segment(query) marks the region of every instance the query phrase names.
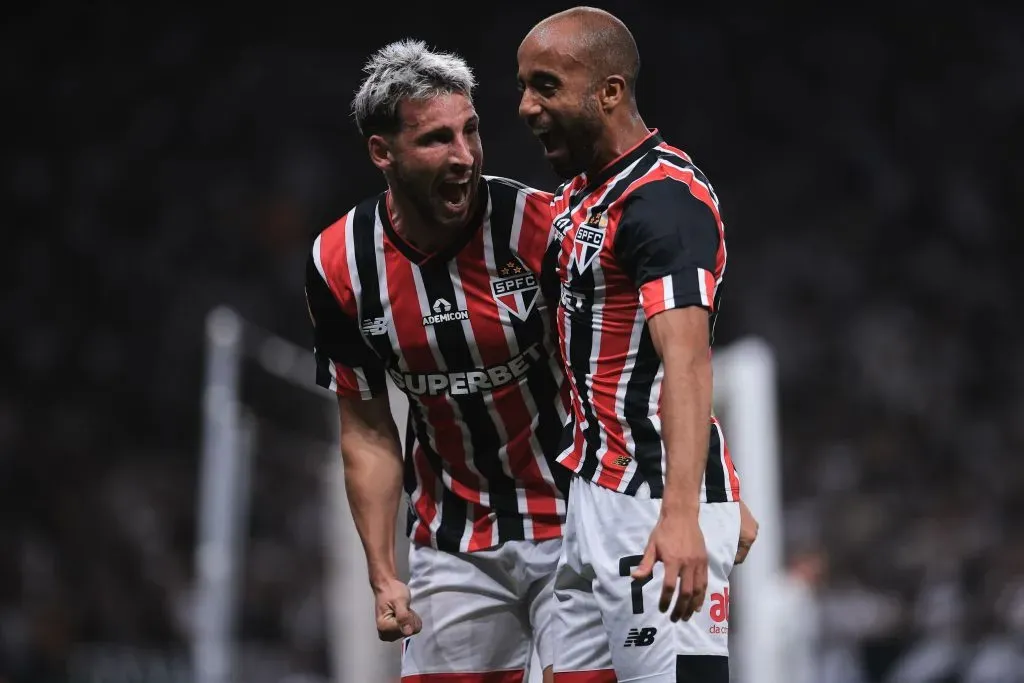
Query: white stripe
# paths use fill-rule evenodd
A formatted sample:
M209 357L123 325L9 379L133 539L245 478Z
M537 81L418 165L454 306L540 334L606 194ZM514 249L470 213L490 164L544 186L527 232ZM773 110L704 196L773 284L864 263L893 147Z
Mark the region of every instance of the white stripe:
M392 315L389 291L389 284L386 254L384 247L384 228L380 216L381 212L379 204L374 211L374 243L378 278L377 292L382 308L382 315L387 323L388 337L397 359L397 371L404 372L408 370L408 365L402 353ZM436 543L436 535L441 523L442 492L439 480L435 485L434 500L435 515L428 527L432 542ZM423 482L416 476L416 487L410 497L410 502L414 507L424 496ZM355 263L354 246L349 246L350 271L353 275L353 288L356 289L355 280L357 273ZM430 421L424 419L426 435L431 443L436 443L436 438ZM362 317L361 296L356 296L361 321ZM426 408L420 404L420 414L427 415ZM412 411L411 404L415 397L407 393ZM352 239L351 220L348 238ZM395 425L400 429L404 429L406 425ZM371 286L375 283L367 283Z
M369 385L367 381L365 373L363 369L358 367L353 369L357 382L357 386L361 395L365 400L372 396Z
M712 303L706 284L706 277L707 271L698 267L697 272L698 288L700 293L700 297L702 305L710 307Z
M539 409L525 376L520 381L520 390L528 412L533 417L529 426L529 445L544 481L556 492L557 487L542 448L536 437L536 428L539 422ZM533 192L521 191L516 198L510 233L510 245L517 256L527 198ZM496 308L508 348L510 357L520 354L520 350L509 312L495 303ZM488 222L483 233L484 261L490 277L496 276L499 265L495 259L493 233ZM552 367L554 377L562 377L562 369L555 364L560 363L557 349L551 349L551 337L543 310L544 301L538 301L535 305L541 318L545 320L545 350L548 354L548 362ZM526 490L517 484L517 500L520 512L526 515L529 511ZM527 539L533 539L532 519L527 516L524 520L524 534ZM559 496L555 496L556 510L560 515L565 515L565 501ZM557 392L554 399L558 412L564 423L565 409ZM501 450L507 460L507 444ZM494 400L488 392L488 401Z
M606 296L596 294L603 290L605 282L599 253L594 257L590 267L594 285L594 295L591 307L591 323L592 331L591 354L588 362L590 371L586 373L585 381L593 407L594 403L594 378L601 353L603 319ZM644 157L641 157L624 169L611 180L595 202L583 201L573 212L577 220L581 222L588 209L583 208L585 204L592 206L600 205L607 196L623 178L627 177ZM601 461L608 450L608 436L593 408L598 424L599 445L593 457L597 457L597 464L594 474L594 481L597 481L603 471ZM610 241L604 240L601 247L601 251L610 246ZM573 236L578 230L578 224L574 221ZM571 259L567 267L571 269ZM584 454L588 446L584 445Z
M312 253L315 266L322 279L327 283L327 279L322 262L321 247L322 233L316 237L313 246Z
M619 492L624 492L635 473L638 466L636 460L636 441L633 437L630 426L625 415L625 400L629 382L634 370L640 339L646 324L646 318L642 307L637 307L635 313L630 337L629 350L617 385L615 397L615 413L622 429L626 450L631 458L618 487Z
M328 359L328 368L331 379L329 389L331 391L337 393L338 389L337 376L337 368L335 362L332 360Z
M734 501L731 484L729 470L725 456L726 448L725 438L719 422L716 418L712 424L718 434L719 440L719 452L717 456L720 463L723 479L724 494L727 501ZM706 501L706 498L701 501Z
M662 303L664 308L667 310L675 307L674 287L671 274L662 278L663 292L663 299Z

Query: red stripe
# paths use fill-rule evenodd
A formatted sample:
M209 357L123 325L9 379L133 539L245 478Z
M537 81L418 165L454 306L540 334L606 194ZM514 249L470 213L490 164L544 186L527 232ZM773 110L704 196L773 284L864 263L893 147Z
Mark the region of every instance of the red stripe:
M414 467L421 487L419 494L413 496L412 504L419 522L415 527L413 541L420 545L431 545L432 537L430 526L435 520L437 516L437 502L436 489L438 481L428 462L422 446L417 445L412 455Z
M491 547L494 544L493 539L494 519L491 513L491 509L477 504L471 504L469 513L472 520L472 529L467 550L469 552L473 552Z
M525 674L522 670L476 673L436 673L407 675L401 677L402 683L523 683Z
M437 368L422 321L423 316L418 297L408 294L416 290L411 263L389 242L385 247L385 260L389 302L399 348L409 370L414 373L434 372ZM452 474L452 491L471 502L479 502L480 478L467 467L467 456L463 444L463 436L454 415L454 411L443 396L424 395L418 398L425 411L424 419L434 426L436 446L441 453L447 470Z
M729 449L724 433L717 418L712 417L712 420L719 428L720 439L722 443L725 467L729 480L730 489L733 497L732 500L740 500L740 483Z
M518 488L525 489L527 508L526 513L530 515L557 515L555 499L556 490L544 481L537 457L544 457L534 451L532 423L532 416L528 408L523 391L518 384L510 384L492 391L490 395L492 415L501 421L508 439L506 450L510 470ZM507 362L512 355L499 314L499 308L492 295L489 274L479 266L485 262L483 239L474 240L458 256L457 263L470 314L470 322L474 339L484 367ZM489 343L476 344L476 340L485 340ZM504 263L496 263L495 267L502 267Z
M551 204L552 194L538 191L527 195L525 199L519 242L516 248L526 267L534 273L540 273L554 216ZM495 264L499 267L503 264Z
M322 232L320 236L320 263L323 269L327 285L335 297L343 311L352 317L356 317L356 307L354 298L352 294L353 287L347 259L347 236L349 214L346 214Z
M617 683L617 678L613 669L605 669L603 670L580 671L564 672L554 672L554 683Z
M362 396L357 378L353 370L342 364L329 361L335 370L336 392L340 396L360 398Z
M606 297L603 310L606 315L601 324L599 353L593 371L592 394L595 416L603 427L606 450L601 459L601 469L597 483L614 490L618 489L625 474L630 456L626 443L625 434L616 409L616 393L625 368L625 363L632 350L630 346L634 317L619 312L636 311L639 306L639 293L621 270L615 264L612 249L602 247L601 260L606 292L621 292L620 296ZM624 205L618 202L609 210L605 244L613 244L615 231Z

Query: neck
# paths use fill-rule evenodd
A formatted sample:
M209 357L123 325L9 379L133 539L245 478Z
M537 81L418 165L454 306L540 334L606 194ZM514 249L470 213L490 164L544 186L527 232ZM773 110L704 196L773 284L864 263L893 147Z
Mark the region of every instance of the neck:
M589 178L599 173L610 164L637 145L651 133L638 113L634 111L626 115L623 120L614 122L605 131L603 138L596 143L596 153L593 161L586 171Z
M427 218L400 194L390 190L387 194L387 207L392 226L403 240L425 254L432 254L451 244L466 226L462 225L454 228L434 223ZM468 215L475 215L475 211L472 207Z

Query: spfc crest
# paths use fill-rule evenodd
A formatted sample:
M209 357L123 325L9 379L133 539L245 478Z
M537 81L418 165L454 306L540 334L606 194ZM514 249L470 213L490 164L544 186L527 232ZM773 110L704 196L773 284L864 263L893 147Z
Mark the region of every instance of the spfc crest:
M578 272L582 273L587 270L600 252L603 243L607 218L603 211L598 210L592 213L588 218L577 230L574 235L573 246L573 256Z
M525 321L531 312L538 297L539 289L536 276L525 268L514 257L498 269L497 277L491 279L491 288L492 294L497 304L519 319Z

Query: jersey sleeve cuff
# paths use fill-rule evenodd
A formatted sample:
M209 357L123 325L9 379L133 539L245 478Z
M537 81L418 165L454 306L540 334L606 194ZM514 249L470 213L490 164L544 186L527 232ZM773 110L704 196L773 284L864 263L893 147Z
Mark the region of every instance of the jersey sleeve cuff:
M341 396L348 398L358 398L364 400L368 400L380 394L384 387L382 382L377 382L365 372L363 368L350 368L329 359L318 359L316 380L317 384Z
M691 306L701 306L710 312L714 310L715 301L716 281L713 273L701 268L691 268L651 280L641 285L639 291L640 301L647 319L666 310Z

